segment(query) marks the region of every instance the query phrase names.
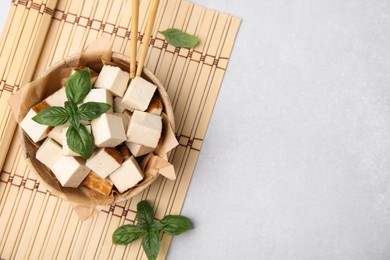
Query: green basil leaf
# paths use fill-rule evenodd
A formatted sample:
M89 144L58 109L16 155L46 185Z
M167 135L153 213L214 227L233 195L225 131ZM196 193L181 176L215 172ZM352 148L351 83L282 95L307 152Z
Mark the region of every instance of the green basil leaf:
M164 31L160 31L160 32L165 38L165 39L168 43L169 44L174 46L175 47L193 48L197 46L199 42L199 40L197 37L193 36L174 28L171 28Z
M69 77L66 83L66 95L68 100L73 102L77 104L78 103L84 99L90 91L92 87L90 70L87 66L86 68L77 71L72 75Z
M124 225L119 227L113 232L112 239L113 244L124 245L126 245L140 238L143 233L139 226L129 225Z
M170 235L179 235L188 230L192 228L192 225L189 219L186 217L178 215L166 215L161 221L161 222L164 226L161 230Z
M142 241L142 245L147 256L149 260L154 260L156 259L160 248L161 242L161 238L158 232L154 232L153 231L145 233Z
M160 232L158 231L161 231L165 226L165 224L164 224L159 221L157 221L153 223L151 227L152 229L152 230Z
M65 124L68 120L70 116L69 112L64 108L55 106L54 107L50 107L45 109L41 111L35 116L32 119L36 122L43 125L55 126L59 126Z
M67 143L70 149L75 152L79 154L85 159L86 159L90 158L93 152L94 148L94 141L92 135L89 133L84 125L80 124L79 128L78 129L72 125L68 128L66 135Z
M75 103L72 101L66 101L65 104L65 108L68 112L70 116L69 119L69 121L73 127L74 126L77 129L79 129L80 125L80 117L78 113L77 112L78 109L76 103Z
M148 226L149 227L153 224L154 214L153 210L148 201L144 200L137 204L137 213L138 221L142 224L144 224Z
M83 104L78 108L77 112L81 120L92 120L97 118L104 113L108 111L111 107L111 105L106 103L96 102L88 102Z

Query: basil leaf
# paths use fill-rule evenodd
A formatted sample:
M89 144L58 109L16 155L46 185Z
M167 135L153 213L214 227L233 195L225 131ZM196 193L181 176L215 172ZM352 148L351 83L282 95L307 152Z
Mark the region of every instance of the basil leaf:
M77 112L78 109L76 103L75 103L72 101L66 101L65 104L65 108L68 112L70 116L69 119L69 120L72 126L73 126L77 129L79 129L80 123L80 117L78 113Z
M108 111L111 107L111 105L106 103L96 102L88 102L84 104L83 104L78 108L77 113L79 116L81 120L92 120L97 118L104 113Z
M174 28L171 28L164 31L160 31L160 32L165 38L165 39L168 43L169 44L174 46L175 47L193 48L197 46L199 42L199 40L197 37L193 36Z
M128 224L129 225L124 225L117 228L114 232L112 236L112 240L113 244L124 245L126 245L141 237L143 233L139 226L130 225Z
M55 107L50 107L45 109L41 111L35 116L31 119L38 123L44 125L55 126L59 126L64 124L68 121L69 117L69 112L65 109L61 107L53 106Z
M68 128L66 135L66 140L68 145L71 150L79 154L85 159L86 159L90 158L93 152L94 148L94 141L92 135L89 133L84 125L80 124L79 128L78 129L72 125Z
M152 229L152 230L160 232L158 231L161 231L165 226L165 224L164 224L159 221L157 221L153 223L151 227Z
M137 213L138 221L142 224L144 224L148 226L148 227L152 225L153 224L154 214L153 210L149 203L145 200L143 200L137 204Z
M161 243L161 239L159 233L151 231L146 233L145 234L142 241L142 245L145 252L149 260L153 260L156 259L160 248Z
M186 217L178 215L166 215L161 221L161 223L165 225L164 226L161 230L170 235L179 235L188 230L192 228L192 225L189 219Z
M92 87L90 70L87 66L86 68L77 71L72 75L69 77L66 83L66 95L68 100L73 102L77 104L78 103L84 99L90 91Z

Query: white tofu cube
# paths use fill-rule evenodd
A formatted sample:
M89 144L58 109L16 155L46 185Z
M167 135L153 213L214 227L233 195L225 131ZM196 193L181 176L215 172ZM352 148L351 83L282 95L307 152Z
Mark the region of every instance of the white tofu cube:
M38 142L47 137L48 133L51 128L50 126L42 125L32 120L33 117L37 115L37 112L32 109L34 108L31 108L20 124L20 126L26 133L31 139L34 142Z
M92 130L94 137L95 145L99 147L114 147L118 145L126 140L125 128L124 127L122 117L112 114L105 113L98 118L91 121Z
M110 110L106 111L109 113L112 113L113 111L113 98L112 93L105 89L91 89L91 90L88 94L83 101L83 103L92 102L101 102L110 104L111 106Z
M51 138L47 138L39 148L36 153L36 159L37 159L49 168L51 169L54 165L62 156L62 149L60 145L52 139Z
M122 106L131 111L137 110L144 111L147 109L157 87L153 84L142 78L137 75L130 83L128 88L125 93L122 100Z
M128 159L124 161L122 165L119 168L109 175L110 180L111 180L120 193L122 193L129 189L133 187L143 179L144 175L142 171L134 157L133 156Z
M57 178L63 187L72 187L74 188L78 187L91 170L85 166L84 161L79 158L77 158L70 156L62 156L53 166L51 170Z
M62 130L65 128L70 126L70 123L68 122L63 125L54 127L48 134L48 137L52 138L54 140L61 145L63 144L63 139Z
M129 111L130 110L125 109L123 113L125 116L126 114L126 116L130 121L132 114L133 116L133 112Z
M130 76L128 72L123 71L118 67L116 67L108 65L104 65L95 83L94 87L97 88L103 88L109 90L113 95L122 97L124 94L127 87L127 84Z
M122 105L121 103L122 101L122 97L115 97L114 100L114 105L113 103L114 108L114 112L117 113L123 113L125 109Z
M126 142L126 146L128 147L131 152L133 156L138 157L149 153L154 151L154 148L145 146L143 145L138 144L129 142Z
M127 131L130 119L126 114L122 113L114 113L114 115L116 115L122 118L123 123L125 131L125 132Z
M127 133L127 141L129 142L138 144L153 148L157 146L161 135L162 127L162 121L161 117L156 115L145 112L143 112L136 110L131 117L128 128Z
M145 112L151 113L157 115L161 115L163 108L163 104L161 98L157 96L153 96L152 100L151 100L147 109Z
M59 106L63 107L65 102L66 101L67 101L66 93L65 91L65 87L62 87L62 88L58 90L50 96L45 99L46 102L51 106Z
M120 167L123 161L122 154L114 148L101 148L96 152L87 160L86 165L89 168L93 171L99 176L104 179L105 178L112 172Z
M79 156L81 155L71 150L68 145L66 139L66 133L69 127L64 127L66 128L62 128L62 143L63 155L72 156ZM85 125L86 128L89 133L91 133L91 126L89 125Z

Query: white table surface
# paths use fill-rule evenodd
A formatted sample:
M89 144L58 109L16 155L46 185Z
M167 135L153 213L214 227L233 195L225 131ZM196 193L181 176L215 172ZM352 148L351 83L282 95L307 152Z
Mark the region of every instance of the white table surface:
M239 33L182 213L193 220L195 229L174 239L167 259L294 259L352 259L390 259L390 2L386 0L321 0L275 0L269 1L195 0L196 3L243 18ZM0 7L0 26L4 23L7 6L2 0Z

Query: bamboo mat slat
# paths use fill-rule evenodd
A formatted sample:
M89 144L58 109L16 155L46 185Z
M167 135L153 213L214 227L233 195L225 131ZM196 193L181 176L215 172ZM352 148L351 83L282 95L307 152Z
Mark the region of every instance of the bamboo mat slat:
M177 174L177 181L172 181L159 177L156 182L133 199L114 205L102 207L100 213L84 222L80 221L69 203L51 194L28 169L19 147L18 132L14 130L15 124L6 101L21 86L32 79L39 77L48 67L67 56L78 53L90 43L104 35L109 36L113 43L113 51L130 56L131 0L100 0L90 1L68 0L15 0L12 5L0 41L0 163L2 170L0 176L0 248L0 259L147 259L138 240L127 246L114 246L111 242L111 235L119 225L136 223L136 206L139 201L146 199L153 203L157 220L168 214L179 214L181 210L201 148L239 27L240 19L198 6L190 2L182 0L161 0L151 41L145 64L163 83L172 101L176 123L176 135L179 141L179 146L171 152L169 159L175 167ZM194 49L176 48L167 44L158 32L173 27L200 37L200 44ZM138 48L141 44L151 0L140 0ZM164 234L158 259L165 259L172 238Z

